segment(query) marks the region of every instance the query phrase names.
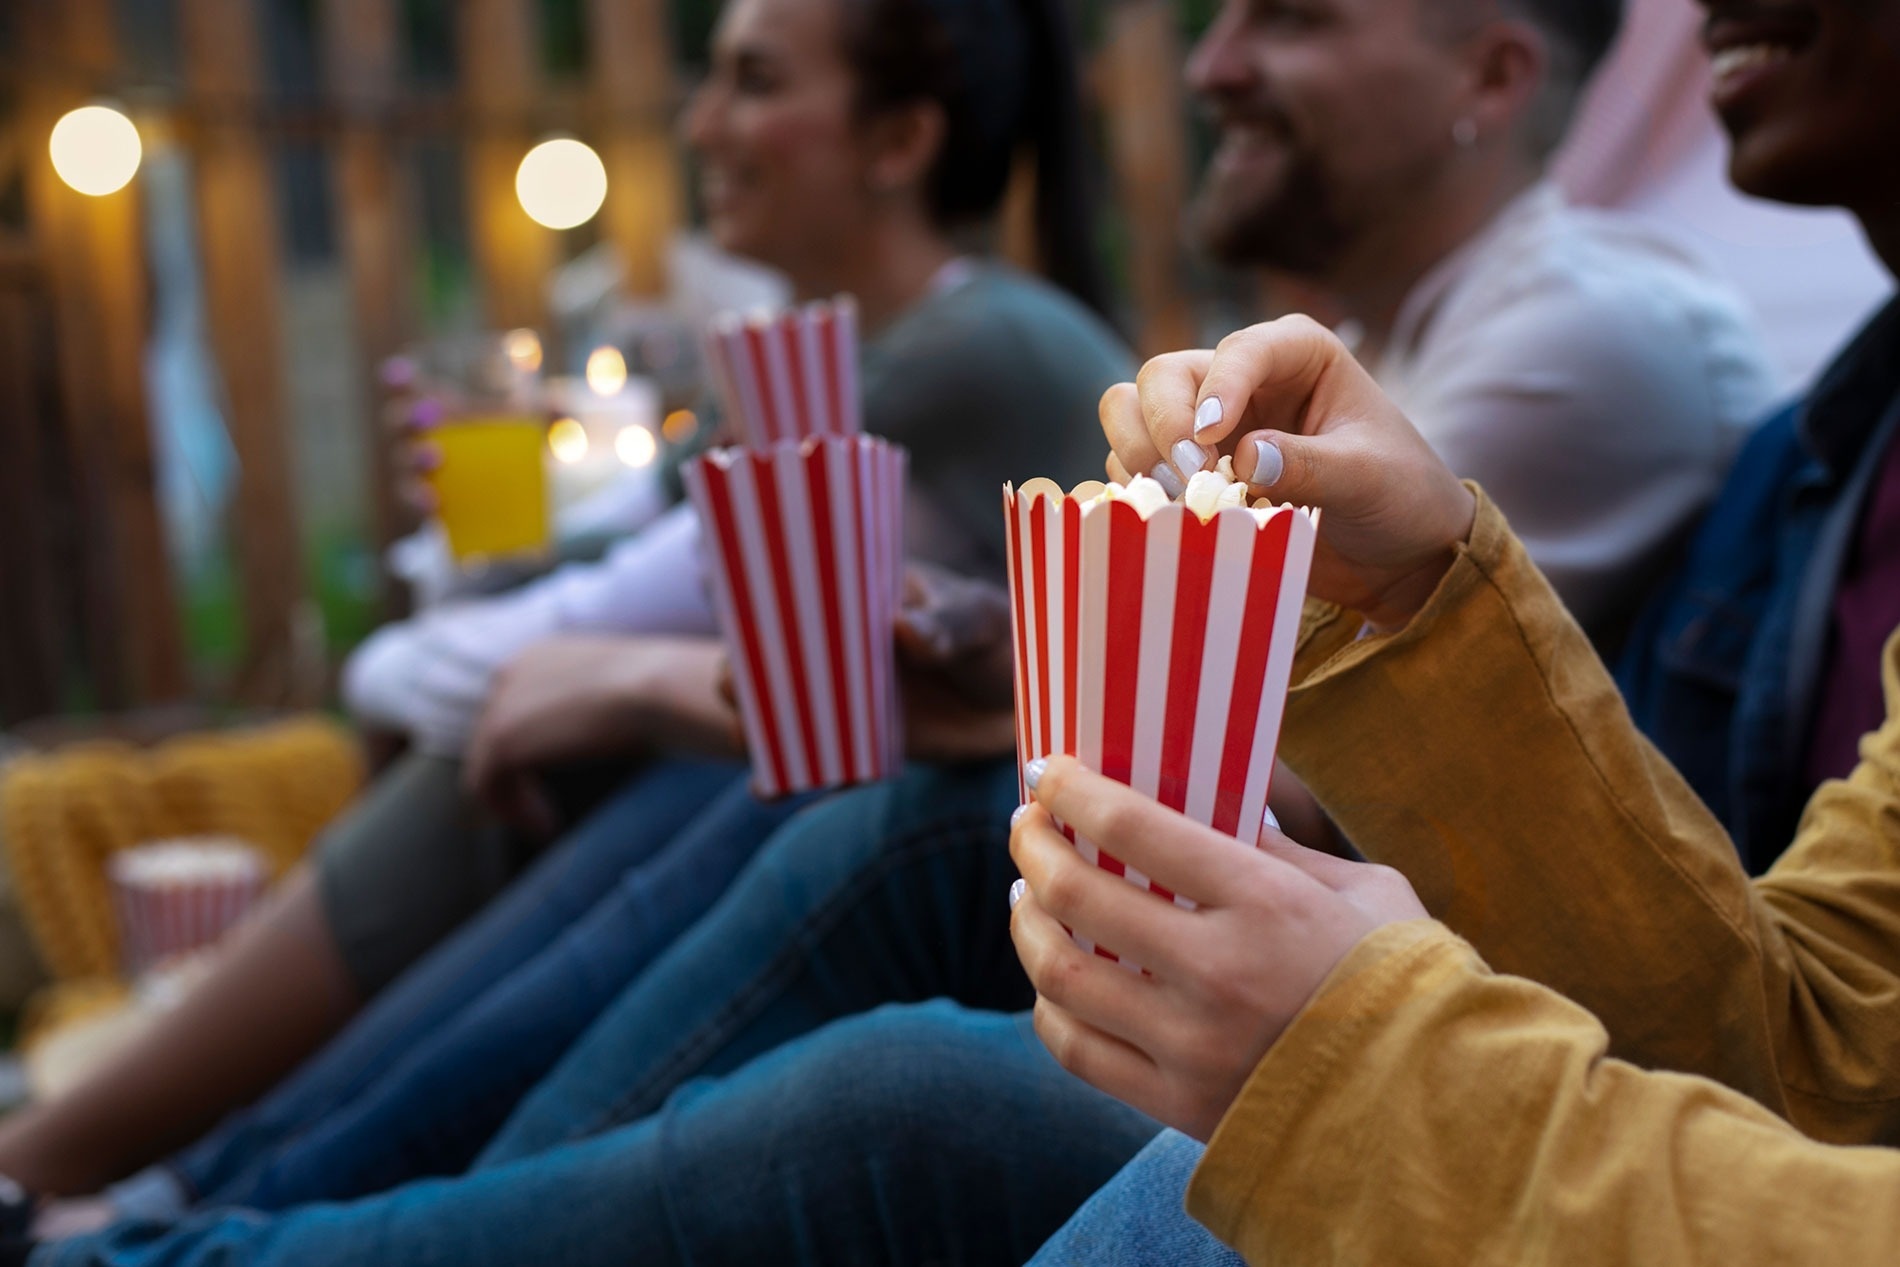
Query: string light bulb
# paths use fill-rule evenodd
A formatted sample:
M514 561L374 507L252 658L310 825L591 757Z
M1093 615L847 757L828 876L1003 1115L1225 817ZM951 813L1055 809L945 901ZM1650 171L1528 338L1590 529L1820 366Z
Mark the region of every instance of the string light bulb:
M590 354L586 363L585 376L589 388L599 397L612 397L624 389L628 379L628 368L623 354L616 348L610 345L604 345L594 349Z
M516 174L516 196L527 215L537 223L555 230L575 228L593 218L604 203L608 185L607 172L598 154L586 144L570 137L555 137L535 145L522 160Z
M640 469L649 466L657 455L657 442L652 433L646 427L636 424L621 428L615 439L615 452L620 461L629 468Z
M505 354L512 365L523 373L534 374L540 370L543 359L543 349L539 337L532 329L519 328L510 331L504 336L503 345Z
M549 429L548 438L549 448L557 461L569 465L578 463L585 459L590 447L588 434L583 424L573 417L564 417L554 422Z
M59 119L50 133L49 151L53 167L63 182L76 191L91 196L107 196L125 187L134 177L142 160L142 145L136 127L124 113L108 105L96 104L72 110Z

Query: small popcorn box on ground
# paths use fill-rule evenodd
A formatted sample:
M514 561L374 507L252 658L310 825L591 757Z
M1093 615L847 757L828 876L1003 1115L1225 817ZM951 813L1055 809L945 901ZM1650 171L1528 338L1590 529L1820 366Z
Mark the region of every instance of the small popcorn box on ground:
M705 527L712 592L729 653L757 794L766 797L878 780L895 773L903 757L893 631L901 593L903 504L907 456L904 450L873 437L820 437L758 449L718 449L686 467L685 483Z
M744 446L756 447L826 435L851 436L861 431L858 373L857 317L854 302L847 295L834 301L811 303L795 309L746 315L725 312L711 322L706 341L713 381L727 419Z
M1004 492L1016 654L1016 702L1019 754L1023 762L1060 753L1250 845L1259 839L1316 535L1317 515L1301 508L1225 508L1204 519L1181 504L1166 504L1145 517L1132 502L1063 494L1047 480ZM1070 831L1083 856L1164 898L1189 904Z
M122 960L129 976L139 977L164 961L212 945L245 916L265 890L268 876L264 859L256 849L232 838L208 837L156 842L118 852L108 862L108 874L119 928Z

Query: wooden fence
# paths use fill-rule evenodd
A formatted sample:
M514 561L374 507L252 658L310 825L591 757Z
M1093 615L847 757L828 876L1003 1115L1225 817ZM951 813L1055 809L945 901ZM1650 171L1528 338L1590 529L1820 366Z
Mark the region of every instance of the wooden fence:
M313 0L322 84L315 104L275 102L266 70L261 0L151 0L172 4L179 72L160 100L134 108L142 128L156 119L189 154L200 247L206 335L224 421L239 465L229 534L240 596L242 664L228 691L232 702L268 707L300 703L292 656L298 611L309 591L298 524L283 344L284 248L276 209L275 148L290 141L318 144L328 165L359 366L372 368L420 333L413 284L418 219L407 148L425 138L460 144L472 259L483 319L491 328L548 328L545 285L559 244L519 208L512 185L519 158L538 136L558 129L586 136L607 164L610 191L598 231L618 249L632 293L660 292L664 245L685 214L681 172L670 123L681 92L666 0L582 0L589 70L579 82L548 83L540 64L536 0L454 0L457 83L435 88L405 82L400 0ZM0 725L81 703L112 711L179 699L191 692L176 586L166 559L142 366L151 313L138 182L102 199L74 193L52 175L44 140L66 110L125 89L127 54L114 0L14 0L13 39L0 49L0 124L0 210L10 181L24 193L18 216L0 216ZM1121 0L1111 6L1092 80L1105 127L1114 189L1129 228L1129 277L1145 350L1182 345L1194 332L1180 288L1179 223L1185 188L1176 15L1166 0ZM373 541L379 549L406 527L391 481L368 373L359 418Z

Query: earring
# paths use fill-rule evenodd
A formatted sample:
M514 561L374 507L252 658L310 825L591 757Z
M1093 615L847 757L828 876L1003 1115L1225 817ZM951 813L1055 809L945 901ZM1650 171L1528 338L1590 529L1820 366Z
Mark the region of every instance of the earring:
M1452 129L1452 139L1460 148L1469 149L1476 145L1479 134L1476 122L1468 117L1455 122Z

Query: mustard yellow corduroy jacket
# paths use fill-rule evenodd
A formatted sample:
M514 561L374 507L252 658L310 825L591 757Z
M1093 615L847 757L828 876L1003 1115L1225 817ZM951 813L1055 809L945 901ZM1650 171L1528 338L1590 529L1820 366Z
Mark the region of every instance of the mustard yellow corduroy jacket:
M1886 649L1887 726L1864 741L1859 769L1816 793L1792 848L1768 876L1749 882L1718 823L1629 721L1612 681L1494 508L1483 497L1472 538L1425 611L1398 635L1355 642L1356 618L1309 605L1282 751L1354 841L1376 859L1404 869L1439 919L1384 928L1351 953L1262 1062L1213 1140L1189 1192L1189 1211L1255 1264L1900 1264L1900 1151L1866 1145L1900 1144L1900 637Z

